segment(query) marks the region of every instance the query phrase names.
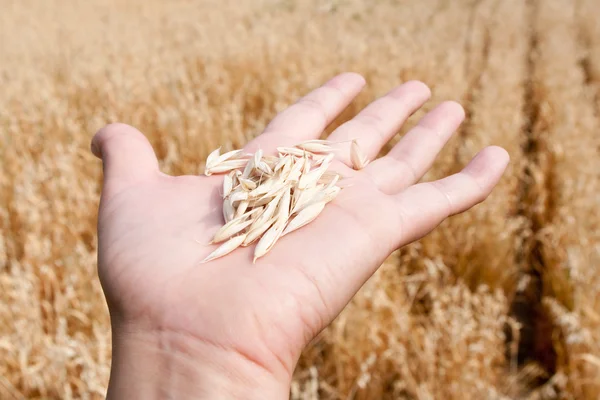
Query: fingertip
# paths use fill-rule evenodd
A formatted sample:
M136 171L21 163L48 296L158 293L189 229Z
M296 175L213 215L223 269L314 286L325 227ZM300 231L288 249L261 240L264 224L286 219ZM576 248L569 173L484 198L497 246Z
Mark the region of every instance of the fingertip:
M415 110L422 106L431 96L431 91L427 85L420 81L416 80L411 80L401 84L390 91L386 96L403 101L407 101L408 98L416 104Z
M347 94L353 94L361 90L365 86L366 82L365 78L361 74L354 72L345 72L333 77L328 83L327 81L326 86L335 87L340 90Z
M478 183L485 193L486 196L492 191L504 173L510 159L507 151L501 147L497 146L488 146L480 151L465 168L464 171L473 177Z
M124 123L110 123L97 131L92 138L90 147L93 154L102 160L105 172L105 177L118 177L124 179L133 180L138 179L150 172L158 169L158 162L151 145L145 135L135 128Z
M495 154L495 158L496 158L501 161L506 165L510 162L510 155L507 150L502 147L494 145L490 145L487 149Z
M356 72L349 71L342 74L342 75L355 82L362 85L366 84L366 79L361 74Z
M445 141L451 136L464 120L465 116L464 108L458 103L454 101L443 101L433 109L423 116L418 125L437 133Z
M444 110L445 114L452 117L461 122L465 119L466 115L465 109L461 104L456 101L452 100L448 100L442 102L438 107Z
M93 137L90 145L90 149L93 155L100 159L102 158L100 150L95 140ZM95 135L94 136L95 138Z
M479 152L476 157L495 169L499 169L504 170L510 161L510 157L508 152L503 148L499 146L492 145L486 147Z
M423 82L419 80L409 80L402 85L408 87L409 87L413 90L423 93L423 96L427 98L427 99L431 97L432 93L431 90L428 85Z
M96 132L92 138L91 143L91 150L93 154L99 158L102 158L102 149L109 140L116 135L125 134L130 133L130 131L137 131L136 129L126 124L116 122L118 123L110 123L101 128Z

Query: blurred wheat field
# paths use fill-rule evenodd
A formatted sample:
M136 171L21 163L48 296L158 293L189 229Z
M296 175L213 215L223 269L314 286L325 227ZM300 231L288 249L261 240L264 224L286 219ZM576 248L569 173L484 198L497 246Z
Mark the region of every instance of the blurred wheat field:
M304 353L296 372L291 395L292 399L600 399L600 13L596 0L455 0L398 1L174 0L165 3L157 0L0 0L0 284L0 399L95 399L104 397L110 369L110 323L96 272L96 214L101 186L101 165L89 152L90 137L106 123L120 121L136 126L149 137L166 174L198 174L209 151L221 145L226 150L240 147L262 130L275 114L340 71L356 71L366 77L367 87L329 130L396 85L410 79L420 79L432 88L433 99L407 123L392 144L426 112L442 100L455 99L465 106L467 119L424 180L436 179L458 170L483 146L494 144L508 149L512 160L504 177L487 201L463 214L450 218L425 238L394 253L341 314Z

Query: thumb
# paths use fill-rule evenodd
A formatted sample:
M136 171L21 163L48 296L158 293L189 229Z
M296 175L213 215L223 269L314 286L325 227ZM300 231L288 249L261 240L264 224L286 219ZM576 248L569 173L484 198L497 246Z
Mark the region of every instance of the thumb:
M105 184L109 183L116 186L127 186L146 179L155 174L159 171L158 161L150 143L140 131L126 124L114 123L106 126L99 130L94 136L91 143L91 149L94 154L103 161L104 180Z

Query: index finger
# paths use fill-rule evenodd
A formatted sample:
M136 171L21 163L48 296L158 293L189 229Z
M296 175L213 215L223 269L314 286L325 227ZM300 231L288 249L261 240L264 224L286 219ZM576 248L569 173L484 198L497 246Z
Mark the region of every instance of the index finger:
M298 100L297 102L280 113L268 124L263 133L249 143L246 147L252 149L262 148L266 150L280 146L292 145L307 140L318 138L325 129L351 102L365 85L364 77L356 73L343 73L336 76Z

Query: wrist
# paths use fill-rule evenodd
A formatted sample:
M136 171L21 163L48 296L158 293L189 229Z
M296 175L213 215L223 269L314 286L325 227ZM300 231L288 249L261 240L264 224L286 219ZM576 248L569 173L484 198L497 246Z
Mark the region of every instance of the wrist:
M290 382L287 378L277 377L236 352L213 345L181 333L163 331L141 332L116 329L113 333L113 351L111 373L107 396L107 400L132 399L138 398L149 399L257 399L276 400L289 398Z

